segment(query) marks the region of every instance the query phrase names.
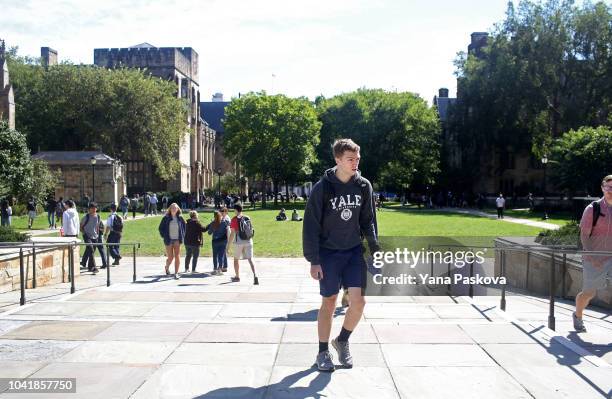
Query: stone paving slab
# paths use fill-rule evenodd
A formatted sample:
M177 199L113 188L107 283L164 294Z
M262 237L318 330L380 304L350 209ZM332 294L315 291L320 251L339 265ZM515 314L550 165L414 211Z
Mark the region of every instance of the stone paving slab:
M38 340L30 340L18 339L14 340L8 339L2 339L0 342L0 359L3 361L34 361L36 362L57 360L66 353L81 345L85 341Z
M399 344L418 343L438 344L445 343L461 343L470 344L474 342L467 333L458 326L450 325L372 325L380 343L395 343Z
M196 323L159 323L153 322L149 323L135 322L118 322L114 323L104 331L92 337L91 340L104 341L135 341L139 342L144 341L183 341L196 327Z
M165 363L174 364L200 364L205 365L228 366L242 365L245 366L264 366L273 364L278 348L278 344L230 343L182 343L172 354Z
M104 330L111 326L112 323L95 321L74 322L66 321L36 321L22 326L7 333L0 337L2 339L37 339L60 340L85 340L90 339Z
M266 392L266 387L271 371L271 367L248 367L237 365L229 367L212 365L182 364L164 364L156 370L154 374L132 395L130 399L173 398L240 399L262 399Z
M485 398L533 398L511 375L496 367L455 367L437 366L435 367L391 367L392 376L402 398L445 398L462 399Z
M265 324L258 326L255 333L252 324L239 324L235 323L229 324L210 324L202 323L197 326L184 341L189 342L225 342L248 343L279 343L283 334L284 326L279 324L269 325Z
M477 366L495 366L495 363L482 348L474 344L381 344L382 350L390 367L417 366L425 367L430 366L468 367Z
M92 341L84 343L78 347L67 353L57 360L61 362L107 363L149 364L154 365L161 364L175 350L179 343L177 342L144 342L122 341Z

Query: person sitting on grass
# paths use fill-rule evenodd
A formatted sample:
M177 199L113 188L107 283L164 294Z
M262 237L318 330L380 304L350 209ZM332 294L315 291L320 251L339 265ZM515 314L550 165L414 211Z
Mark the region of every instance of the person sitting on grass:
M291 221L301 221L303 220L299 215L296 209L294 209L292 213Z
M287 216L284 208L281 208L280 212L279 213L276 217L276 221L285 221L287 220Z

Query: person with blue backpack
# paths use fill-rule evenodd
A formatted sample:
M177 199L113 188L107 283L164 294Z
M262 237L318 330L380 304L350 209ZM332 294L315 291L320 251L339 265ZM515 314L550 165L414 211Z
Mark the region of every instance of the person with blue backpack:
M234 264L235 276L231 278L232 282L240 282L239 269L239 259L247 259L251 267L254 278L254 285L259 285L259 281L256 272L254 263L252 259L253 255L253 242L254 230L250 218L242 213L243 208L241 203L237 202L234 206L236 214L231 220L230 226L231 230L230 237L227 249L228 255L233 244L234 246Z
M362 237L366 237L371 253L379 251L372 186L370 182L361 176L358 169L360 158L360 147L350 139L338 139L333 146L333 154L337 166L326 171L320 181L314 185L305 209L303 225L303 250L306 260L311 264L310 273L313 279L318 280L322 302L318 314L318 332L319 350L316 357L318 371L330 372L336 370L329 348L329 341L337 298L341 287L348 288L349 304L340 334L330 342L338 354L340 363L347 368L351 368L354 364L349 348L349 337L356 327L364 311L365 301L362 290L365 286L365 276L367 268L363 252Z

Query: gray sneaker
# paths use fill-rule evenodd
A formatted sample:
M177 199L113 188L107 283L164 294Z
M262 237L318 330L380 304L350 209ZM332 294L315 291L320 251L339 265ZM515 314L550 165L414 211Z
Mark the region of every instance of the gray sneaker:
M338 357L340 362L344 367L351 368L353 367L353 360L349 349L349 345L348 341L344 342L338 341L337 337L330 342L334 348L338 353Z
M572 315L573 321L573 325L576 332L585 332L587 331L584 325L584 323L582 319L580 319L577 317L575 311Z
M334 366L332 357L330 352L328 351L329 350L318 353L316 360L317 367L319 371L328 372L332 372L335 370L335 366Z

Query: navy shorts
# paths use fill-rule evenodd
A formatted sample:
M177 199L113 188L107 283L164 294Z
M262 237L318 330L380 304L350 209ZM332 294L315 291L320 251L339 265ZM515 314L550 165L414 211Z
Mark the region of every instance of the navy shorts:
M323 279L319 281L320 287L320 295L324 297L329 297L338 294L341 287L349 288L350 287L363 287L364 273L366 267L361 244L355 247L347 250L334 250L321 247L319 253L321 265L323 273Z

